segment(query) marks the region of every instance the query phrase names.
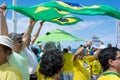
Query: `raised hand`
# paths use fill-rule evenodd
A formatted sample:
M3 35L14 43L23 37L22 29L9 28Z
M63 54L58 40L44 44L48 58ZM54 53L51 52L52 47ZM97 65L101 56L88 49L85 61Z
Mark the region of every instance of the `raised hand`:
M44 25L43 24L45 21L43 19L41 22L40 20L40 25Z
M30 19L30 24L33 25L37 22L36 20L32 19Z
M6 3L5 2L1 5L0 6L0 13L3 13L5 16L7 12L6 7Z

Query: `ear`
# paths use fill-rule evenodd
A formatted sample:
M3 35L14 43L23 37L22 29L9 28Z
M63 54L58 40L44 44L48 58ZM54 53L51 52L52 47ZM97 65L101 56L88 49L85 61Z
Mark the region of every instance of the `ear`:
M108 62L111 66L114 65L114 60L110 59L109 58Z

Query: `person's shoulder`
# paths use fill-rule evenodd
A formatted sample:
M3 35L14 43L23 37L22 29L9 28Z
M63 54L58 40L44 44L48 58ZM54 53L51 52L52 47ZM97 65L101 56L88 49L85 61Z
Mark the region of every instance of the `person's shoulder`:
M98 79L99 80L114 80L112 79L116 80L120 80L120 75L118 73L112 72L105 72L103 73L102 73Z
M120 80L120 77L118 77L109 75L107 76L101 76L96 80L114 80L112 79L116 80Z
M20 54L13 52L10 57L11 58L19 59L20 60L24 61L25 60Z
M14 79L15 77L19 80L23 78L22 75L22 74L18 68L13 65L9 65L9 66L6 72L9 74L11 75L9 76L13 76Z

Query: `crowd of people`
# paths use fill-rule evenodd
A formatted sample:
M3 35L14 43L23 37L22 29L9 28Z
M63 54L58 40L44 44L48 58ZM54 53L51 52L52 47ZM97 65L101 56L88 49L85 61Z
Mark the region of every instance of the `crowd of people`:
M34 43L38 36L43 25L44 21L40 21L40 25L37 30L35 34L31 38L31 34L35 24L37 21L30 19L30 21L27 30L24 31L26 32L20 33L9 33L7 24L6 19L6 4L2 4L0 7L0 13L1 21L0 26L1 30L0 39L0 80L114 80L120 80L120 49L116 47L112 47L111 43L110 45L109 43L107 47L101 48L92 47L92 42L88 41L84 44L80 45L74 54L71 50L71 46L66 47L62 50L58 48L57 47L55 43L56 42L46 42L46 43L42 49L42 42L38 42L38 43L34 45Z

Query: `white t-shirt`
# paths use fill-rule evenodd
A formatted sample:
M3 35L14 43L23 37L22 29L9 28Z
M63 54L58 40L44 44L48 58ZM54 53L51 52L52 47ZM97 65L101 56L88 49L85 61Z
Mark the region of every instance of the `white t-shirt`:
M28 64L29 74L32 74L36 72L38 63L37 58L33 51L31 51L32 44L30 44L29 47L30 48L29 50L27 46L24 50L24 52L28 59Z

